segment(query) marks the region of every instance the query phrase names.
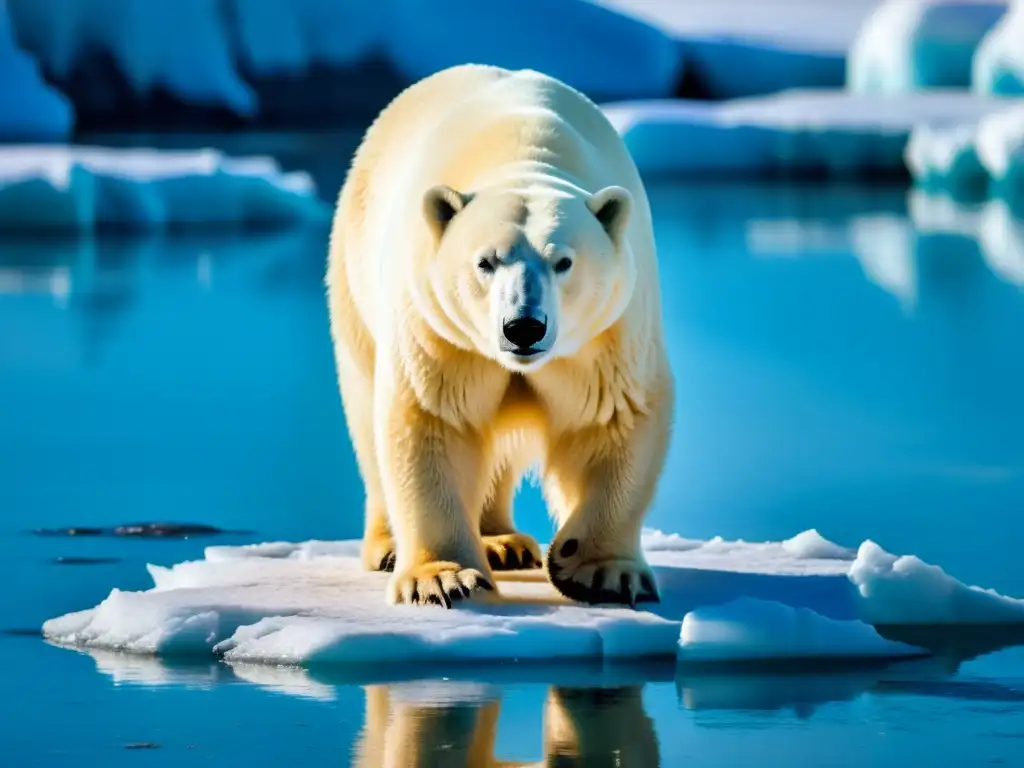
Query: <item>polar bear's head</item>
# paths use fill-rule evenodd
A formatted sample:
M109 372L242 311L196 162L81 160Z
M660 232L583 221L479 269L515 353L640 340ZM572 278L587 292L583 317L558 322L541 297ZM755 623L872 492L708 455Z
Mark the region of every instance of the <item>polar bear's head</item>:
M422 206L433 241L426 281L419 281L420 304L434 330L456 346L473 349L515 372L534 371L550 359L571 355L616 322L631 299L636 269L626 233L634 202L628 190L612 185L585 197L557 191L483 191L469 196L446 186L434 186L425 193Z

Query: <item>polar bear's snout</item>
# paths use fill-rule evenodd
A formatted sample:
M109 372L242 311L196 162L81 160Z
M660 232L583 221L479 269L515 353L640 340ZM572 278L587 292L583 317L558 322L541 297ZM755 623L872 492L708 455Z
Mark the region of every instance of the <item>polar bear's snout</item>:
M550 277L546 263L538 257L520 256L505 260L495 273L493 287L497 301L496 312L498 349L516 368L528 362L535 363L551 350L557 331Z
M535 345L542 341L547 333L547 322L546 317L537 317L529 315L504 320L502 328L502 343L503 351L514 351L520 354L534 354L542 350L536 349Z

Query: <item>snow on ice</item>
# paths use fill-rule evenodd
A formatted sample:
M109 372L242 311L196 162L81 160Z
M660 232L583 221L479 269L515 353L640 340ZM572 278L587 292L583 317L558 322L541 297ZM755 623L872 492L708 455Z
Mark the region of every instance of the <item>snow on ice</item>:
M897 657L920 652L882 639L870 624L1024 624L1024 603L962 583L914 557L894 557L868 540L855 555L809 531L785 542L695 541L647 530L643 539L648 558L657 573L663 602L643 610L574 604L556 595L540 572L526 572L498 578L505 600L499 604L472 604L449 611L430 607L384 605L383 595L388 574L362 572L358 558L359 542L269 543L243 547L209 547L204 559L165 567L149 565L155 587L143 592L114 591L97 607L53 619L44 625L44 636L61 645L149 654L219 657L227 661L289 664L481 661L669 656L702 661L775 658Z

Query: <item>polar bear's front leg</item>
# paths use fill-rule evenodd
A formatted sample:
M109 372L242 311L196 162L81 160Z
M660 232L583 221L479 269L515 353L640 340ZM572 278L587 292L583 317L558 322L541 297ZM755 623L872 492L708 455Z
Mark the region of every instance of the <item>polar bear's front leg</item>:
M385 439L380 444L379 453L390 524L396 543L395 572L388 586L388 601L393 604L437 604L450 608L456 601L496 591L479 531L481 446L479 438L470 432L457 430L439 418L422 410L413 398L389 402L381 416L385 421Z
M655 578L642 553L640 540L643 520L652 501L667 451L672 408L670 399L662 398L645 414L636 414L630 426L593 426L562 438L551 450L545 479L548 502L557 516L560 526L545 558L550 581L565 597L585 603L621 603L630 605L660 601Z

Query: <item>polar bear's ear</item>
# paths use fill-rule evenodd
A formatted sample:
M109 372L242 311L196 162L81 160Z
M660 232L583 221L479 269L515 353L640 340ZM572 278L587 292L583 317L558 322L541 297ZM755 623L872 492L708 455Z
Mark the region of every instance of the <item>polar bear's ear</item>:
M427 190L423 199L423 209L427 222L438 238L442 235L450 222L465 206L469 200L468 196L461 194L451 187L446 185L436 185Z
M608 186L594 193L587 201L587 206L603 227L613 242L618 243L623 235L630 218L633 202L631 194L621 186Z

